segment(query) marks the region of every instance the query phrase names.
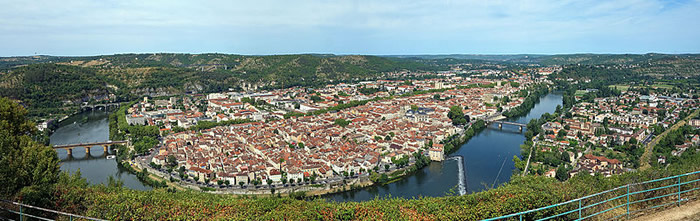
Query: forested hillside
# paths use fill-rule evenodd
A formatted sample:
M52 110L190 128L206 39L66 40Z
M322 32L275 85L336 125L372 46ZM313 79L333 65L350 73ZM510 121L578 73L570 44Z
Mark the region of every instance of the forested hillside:
M32 115L45 116L51 113L61 112L64 105L68 106L92 99L101 99L106 97L110 91L107 86L106 81L100 76L96 74L96 69L54 64L34 64L15 69L8 74L0 76L0 96L21 100L27 106L32 110Z
M46 116L50 113L67 112L63 107L77 104L81 102L99 100L110 94L114 94L112 101L128 101L143 96L159 96L190 92L194 93L267 88L283 88L295 86L320 86L335 82L359 81L379 78L387 72L406 70L439 70L439 66L402 59L354 55L350 56L316 55L305 54L299 55L250 56L217 54L124 54L87 57L52 57L44 56L4 58L0 59L0 95L20 100L30 107L30 116Z
M64 104L71 105L79 102L100 99L109 94L114 94L112 101L128 101L143 96L160 96L183 93L219 92L231 89L237 90L283 88L297 86L321 86L331 83L357 81L381 78L388 72L405 70L412 71L432 71L447 70L452 66L466 64L463 68L495 68L500 69L517 68L526 65L565 65L559 76L575 77L580 76L594 76L596 80L610 80L615 81L651 78L690 78L700 76L700 55L638 54L634 55L586 54L560 55L454 55L392 56L383 57L354 55L343 56L312 54L256 56L221 54L187 54L155 53L151 54L126 54L83 57L64 57L42 56L0 58L0 95L20 100L30 107L30 116L46 116L50 113L65 112L69 111Z

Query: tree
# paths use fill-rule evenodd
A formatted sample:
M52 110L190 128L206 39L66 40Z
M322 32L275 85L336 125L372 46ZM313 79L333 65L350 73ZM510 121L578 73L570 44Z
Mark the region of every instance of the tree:
M557 138L559 139L563 139L567 134L568 133L564 130L559 130L559 132L557 134Z
M344 119L340 118L334 121L335 124L342 127L345 127L351 123L351 121L348 121Z
M242 189L243 187L245 183L246 182L240 181L239 184Z
M266 181L268 185L272 185L273 181L271 179L267 179Z
M26 118L27 110L9 99L0 97L0 180L2 180L2 185L0 185L0 196L7 197L18 195L22 198L25 203L40 206L45 206L51 203L53 188L58 181L60 169L57 153L51 148L35 142L30 137L36 133L35 125Z
M286 161L282 158L280 158L279 161L279 169L281 173L282 171L282 164Z
M379 182L383 184L383 183L387 183L388 181L388 176L384 173L383 173L380 175Z
M451 107L448 113L448 118L452 120L453 125L463 125L467 123L467 119L465 118L461 107L456 105Z
M556 171L556 175L555 176L558 180L563 182L564 181L568 179L568 172L565 166L559 166Z
M324 101L324 99L316 95L314 95L310 97L311 100L315 103L316 103Z
M173 167L177 166L177 161L174 155L168 155L167 159L166 160L167 164L169 168L173 168Z
M566 151L562 152L560 159L564 162L570 162L570 156L568 152L569 151Z
M513 157L513 161L516 168L521 171L524 170L525 164L526 162L521 160L517 155L514 155Z
M385 164L384 167L385 167L385 171L389 171L390 166L387 164Z
M634 137L632 137L628 142L628 144L635 145L638 143L637 139Z

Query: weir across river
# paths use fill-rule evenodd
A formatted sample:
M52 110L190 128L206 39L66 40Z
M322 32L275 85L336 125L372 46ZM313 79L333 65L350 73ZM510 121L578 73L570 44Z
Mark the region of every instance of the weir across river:
M464 158L460 155L456 155L458 156L453 156L448 158L447 160L453 160L457 161L458 167L458 184L459 194L464 196L467 192L467 187L466 176L464 168Z

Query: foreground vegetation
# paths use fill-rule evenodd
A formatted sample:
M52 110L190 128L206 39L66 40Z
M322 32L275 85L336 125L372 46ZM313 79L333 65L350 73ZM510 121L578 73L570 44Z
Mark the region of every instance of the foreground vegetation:
M495 189L463 196L430 197L414 199L392 198L377 199L365 202L356 202L336 203L318 199L299 200L287 197L240 197L228 195L217 195L192 191L172 192L165 189L157 189L153 191L138 191L112 186L90 186L74 177L61 184L55 195L58 209L113 220L156 220L160 219L189 220L247 219L264 220L350 220L354 219L371 220L411 220L420 219L443 220L473 220L490 218L554 204L631 183L698 170L700 166L693 163L673 165L667 169L654 169L643 172L634 172L608 178L585 175L576 176L565 182L560 182L555 179L533 176L515 177L510 182ZM541 218L571 209L562 207L540 213L524 216L526 220ZM695 156L687 162L698 162L700 155Z

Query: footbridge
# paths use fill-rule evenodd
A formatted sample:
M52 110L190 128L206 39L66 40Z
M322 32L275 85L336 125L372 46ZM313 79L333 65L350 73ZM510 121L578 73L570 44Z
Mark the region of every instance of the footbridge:
M86 153L90 154L90 148L93 146L102 146L105 152L107 152L109 146L116 144L125 144L129 141L123 140L120 141L115 141L93 142L87 143L67 144L55 145L54 144L53 149L63 149L67 150L69 156L72 156L72 151L74 148L83 147L85 148Z

